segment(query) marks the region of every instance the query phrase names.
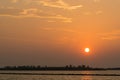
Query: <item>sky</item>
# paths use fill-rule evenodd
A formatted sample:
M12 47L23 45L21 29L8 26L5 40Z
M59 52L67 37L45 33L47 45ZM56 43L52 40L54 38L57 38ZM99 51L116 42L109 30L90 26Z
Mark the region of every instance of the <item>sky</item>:
M0 66L13 65L40 65L45 66L43 65L54 66L62 66L71 64L74 65L79 65L83 64L88 65L95 67L120 67L120 21L120 9L119 11L120 5L120 0L0 0ZM90 48L90 52L88 53L84 52L85 47L86 48Z

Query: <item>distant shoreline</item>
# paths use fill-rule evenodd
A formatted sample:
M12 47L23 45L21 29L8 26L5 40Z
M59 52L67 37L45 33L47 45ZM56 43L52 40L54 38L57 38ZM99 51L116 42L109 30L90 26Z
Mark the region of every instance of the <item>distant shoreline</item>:
M59 67L55 67L41 66L43 67L39 66L9 66L1 67L0 70L6 70L19 71L23 71L21 70L28 71L97 71L95 70L99 71L112 70L120 70L120 68L94 68L89 66L83 65L76 66L70 65L65 65L67 66Z
M120 74L59 74L47 73L0 73L0 74L5 75L49 75L53 76L51 75L55 76L56 75L57 76L61 75L65 76L63 75L68 76L120 76Z

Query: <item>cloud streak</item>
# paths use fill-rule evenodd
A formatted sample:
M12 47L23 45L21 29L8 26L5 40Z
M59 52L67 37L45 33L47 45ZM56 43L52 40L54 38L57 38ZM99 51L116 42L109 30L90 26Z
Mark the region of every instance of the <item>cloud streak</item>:
M94 0L94 2L100 2L100 0Z
M115 40L120 39L120 30L115 30L117 31L114 31L106 33L99 34L100 38L103 40Z
M45 13L44 12L35 8L30 8L28 9L21 10L17 9L6 9L3 13L3 11L0 12L0 16L4 17L7 16L5 17L19 18L37 18L49 20L50 19L54 19L54 21L58 20L62 22L72 22L72 19L61 15L51 15L44 14ZM43 14L45 15L40 15ZM16 10L16 11L15 12L15 10Z
M7 0L9 1L4 2L6 1L1 1L1 4L6 4L4 3L8 4L9 2L9 5L5 6L6 5L1 5L0 10L0 17L5 17L20 18L36 18L43 19L49 22L64 22L69 23L67 22L72 22L72 18L64 15L63 14L54 12L54 10L50 12L51 11L46 11L46 8L45 10L42 8L40 7L44 7L43 1L44 2L46 2L46 4L50 4L50 5L54 3L59 3L55 5L58 6L59 4L59 7L63 8L64 6L64 9L68 9L69 6L72 10L73 9L78 8L78 6L74 6L70 7L67 3L65 3L61 0L57 1L57 0L54 1L56 2L49 0L28 0L30 1L24 0ZM35 7L31 7L30 4L36 5ZM23 8L22 6L20 5L23 5ZM38 6L39 4L40 8ZM25 6L26 4L26 7L24 7Z
M11 0L12 3L14 3L18 2L18 0Z
M83 5L78 5L72 6L67 3L66 3L62 0L53 0L55 1L49 0L46 0L42 1L37 1L44 6L50 7L63 9L68 10L72 10L77 9L81 7L83 7Z

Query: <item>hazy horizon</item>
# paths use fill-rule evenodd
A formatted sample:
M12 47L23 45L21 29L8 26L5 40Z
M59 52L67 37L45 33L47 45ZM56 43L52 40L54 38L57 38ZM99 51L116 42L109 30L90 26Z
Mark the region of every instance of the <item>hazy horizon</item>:
M92 66L93 67L120 67L120 11L119 9L120 5L120 0L0 0L0 66L13 65L35 65L62 66L71 64L74 65L79 65L83 64ZM84 50L85 48L89 48L90 52L86 53Z

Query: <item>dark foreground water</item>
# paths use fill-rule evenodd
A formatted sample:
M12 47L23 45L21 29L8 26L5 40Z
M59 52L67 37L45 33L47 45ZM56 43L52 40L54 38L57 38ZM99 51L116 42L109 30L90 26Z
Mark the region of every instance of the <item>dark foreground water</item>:
M114 76L116 75L120 75L120 71L0 71L0 80L120 80L120 76ZM83 75L75 75L76 74L85 74ZM58 74L59 75L54 75L54 74ZM92 75L87 75L87 74L91 74ZM74 74L73 75L69 75L70 74ZM97 76L95 75L93 74L97 74ZM67 75L65 74L69 74ZM102 77L101 75L102 73ZM64 75L61 75L62 74ZM109 76L106 76L107 75Z

